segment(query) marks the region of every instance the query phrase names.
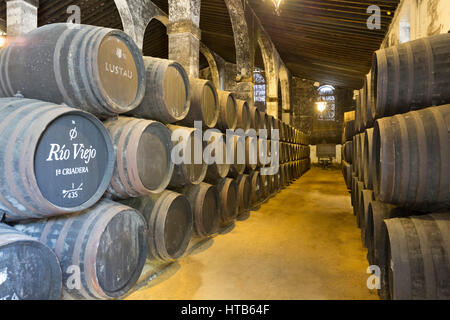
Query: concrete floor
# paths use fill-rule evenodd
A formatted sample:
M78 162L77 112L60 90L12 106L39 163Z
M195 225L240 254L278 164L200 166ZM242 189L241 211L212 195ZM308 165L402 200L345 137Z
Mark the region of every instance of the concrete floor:
M231 232L208 241L190 255L166 268L163 273L126 298L129 299L200 299L262 299L378 299L377 294L366 287L368 262L365 258L367 251L362 247L359 228L357 228L351 207L350 199L340 170L325 170L313 167L307 174L263 205L245 221L238 221Z

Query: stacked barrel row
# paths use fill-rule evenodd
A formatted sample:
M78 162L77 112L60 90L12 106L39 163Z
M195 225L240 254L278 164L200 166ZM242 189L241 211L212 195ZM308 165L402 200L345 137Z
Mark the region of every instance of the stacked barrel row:
M189 78L181 65L173 61L144 57L131 39L121 31L89 26L73 28L65 24L53 24L36 29L22 38L20 42L11 43L0 52L0 128L0 141L4 151L0 153L0 263L0 299L110 299L122 297L135 285L147 260L174 261L185 254L191 237L212 237L221 227L231 225L236 217L263 201L288 182L282 182L282 172L288 172L290 180L301 174L300 161L305 161L307 137L297 130L235 98L232 93L217 90L210 81ZM252 146L256 146L256 153L270 159L273 152L277 157L281 154L279 137L286 144L287 160L280 167L278 162L252 161ZM243 161L239 161L239 150L243 150ZM230 163L224 160L235 151ZM281 130L263 132L268 127ZM242 128L232 134L226 130Z
M353 168L351 177L346 175L346 180L350 185L354 210L358 225L361 229L363 243L367 247L369 263L381 268L379 295L384 299L450 299L450 241L450 126L450 40L450 34L443 34L406 43L374 52L372 71L367 75L364 87L358 96L354 125L354 136L345 155L347 161L351 160Z

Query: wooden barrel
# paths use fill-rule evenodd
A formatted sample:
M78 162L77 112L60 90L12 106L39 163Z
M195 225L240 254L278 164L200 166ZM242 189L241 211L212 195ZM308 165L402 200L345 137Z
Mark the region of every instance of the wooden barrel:
M182 187L186 185L199 184L205 179L208 167L203 158L203 150L206 145L203 141L202 136L202 132L197 129L173 125L166 126L172 131L172 140L174 143L174 149L172 153L172 160L175 164L172 178L169 184L169 187L174 188Z
M221 225L224 226L231 224L234 221L238 214L238 207L239 203L238 198L238 188L235 180L229 178L225 178L218 183L216 187L219 193L220 213L220 217Z
M191 100L191 93L188 75L182 65L174 61L149 57L144 57L145 68L146 72L146 86L145 95L141 103L136 109L132 110L129 114L136 117L156 120L166 124L176 122L184 119L189 112Z
M365 223L367 219L368 212L369 206L370 203L375 200L373 190L365 189L363 189L362 192L359 205L359 225L361 229L361 237L363 245L367 248L366 238L365 234L365 230L366 226Z
M365 240L368 250L367 259L371 265L378 265L381 270L381 288L377 291L382 299L389 299L389 286L387 252L387 229L384 220L387 219L399 217L405 217L413 214L403 208L384 203L377 201L371 201L369 204L365 224Z
M354 126L355 132L353 133L357 134L361 132L361 97L361 91L363 90L357 90L356 100L355 115L355 128Z
M214 128L217 124L219 117L219 98L217 92L217 90L212 82L208 80L189 78L191 95L189 111L184 119L178 122L178 124L190 127L194 127L195 121L201 121L203 126L207 128Z
M42 243L4 224L0 224L0 296L2 300L56 300L60 299L62 290L62 274L58 259L52 250Z
M365 97L365 101L364 108L362 111L363 115L363 124L365 128L369 128L373 127L374 121L374 119L372 113L372 105L373 101L372 96L372 79L371 72L370 72L365 76L364 89L363 87Z
M252 191L251 187L251 183L249 175L243 175L237 176L236 183L238 187L238 203L239 201L238 210L239 214L241 214L249 210L251 205Z
M268 140L269 139L271 138L271 134L272 124L271 120L269 116L266 112L261 112L261 118L265 123L265 127L266 131L264 132L265 134L265 138L266 136ZM261 137L261 134L260 135Z
M270 176L261 174L260 176L261 178L261 195L262 201L268 199L271 193L270 190Z
M256 165L260 168L270 164L271 149L270 140L265 139L263 138L259 138L258 141L258 149L257 147L258 155L258 165Z
M232 93L224 91L218 90L219 102L219 109L220 107L219 118L216 127L221 130L224 131L228 129L236 129L237 125L238 117L237 103L236 99Z
M388 263L390 298L396 300L450 300L450 264L449 260L450 254L450 213L445 213L420 216L414 216L407 218L397 218L385 220L388 231Z
M355 209L356 203L356 192L357 184L358 180L353 171L352 175L352 179L351 192L351 204L354 210L354 213L356 213Z
M278 126L280 130L280 141L285 141L285 137L284 137L286 133L285 132L285 127L286 129L284 122L279 119L278 120Z
M164 125L159 122L148 120L125 117L118 117L106 121L105 125L111 135L116 151L116 163L113 176L108 191L114 198L123 199L147 195L150 193L161 193L168 185L172 177L174 166L171 157L173 146L171 139L171 131Z
M245 156L246 172L250 173L255 170L256 170L258 162L258 138L255 136L249 136L245 137Z
M352 169L350 164L344 160L342 163L342 171L347 188L347 189L351 189Z
M144 96L145 88L145 74L144 63L140 51L131 38L123 31L84 25L79 25L74 29L71 24L58 23L46 25L23 35L0 51L0 97L10 97L19 92L26 97L60 104L64 103L69 106L87 111L100 116L107 117L133 110L140 104Z
M114 167L114 150L109 134L101 122L93 116L85 112L71 108L35 100L10 98L0 98L0 144L3 150L0 154L0 209L6 211L6 219L12 221L34 218L39 218L75 212L88 208L97 202L104 193L110 182Z
M362 163L363 163L362 173L364 180L365 188L369 189L373 189L373 173L375 170L375 162L372 143L373 143L373 128L367 129L364 136L364 148L362 157L363 159Z
M447 89L450 85L450 80L448 76L450 48L448 44L450 40L450 34L445 33L404 43L399 45L376 51L373 56L372 69L372 114L375 119L422 108L450 103L450 93Z
M256 107L250 107L250 121L251 123L250 128L255 130L257 135L259 135L259 130L264 128L265 123L262 122L260 113Z
M259 172L258 171L254 171L250 173L251 189L251 206L256 206L261 200L261 192L262 194L261 185L261 177Z
M356 217L357 226L359 227L361 226L360 217L360 207L362 200L362 191L364 190L364 186L363 182L359 181L357 181L356 184L356 186L354 198L355 203L353 207L354 211L354 214Z
M358 147L359 145L358 153L357 158L358 156L358 176L360 177L360 181L363 181L364 183L364 156L363 158L364 152L364 145L365 135L365 131L363 131L363 132L359 134L359 140Z
M244 173L246 168L246 141L245 136L237 135L227 136L227 158L228 163L232 163L229 172L228 177L232 178L236 178Z
M351 141L347 141L343 146L343 148L344 160L349 163L352 163L353 149L353 142Z
M144 266L148 244L148 231L145 219L139 212L129 207L107 200L102 200L93 207L77 214L18 225L14 228L34 238L38 239L52 249L59 259L63 273L63 284L64 298L85 299L104 299L119 298L130 290L136 283Z
M201 237L207 237L217 232L220 224L219 203L219 194L216 187L212 185L204 183L200 183L202 184L185 187L182 191L190 203L193 215L194 227L194 234Z
M193 213L189 201L184 195L167 190L159 194L153 194L149 196L125 200L121 202L137 210L142 213L146 220L148 225L149 242L147 256L148 259L163 261L173 261L179 258L186 252L193 230Z
M351 120L349 121L344 123L344 131L345 141L351 141L356 132L355 125L355 120Z
M212 184L215 184L227 176L229 172L230 168L230 164L227 163L226 154L227 156L227 148L225 139L225 135L219 132L215 132L212 130L208 130L204 135L204 139L208 144L204 152L207 157L205 161L208 166L206 176L204 180Z
M251 115L249 106L247 102L247 101L236 99L237 107L237 124L236 128L239 128L244 130L244 132L248 131L250 129L251 125Z
M450 105L445 105L412 112L406 114L380 119L376 122L373 137L373 150L376 170L373 176L374 189L380 201L414 208L429 210L434 207L447 207L450 202L450 138L448 131L450 124Z

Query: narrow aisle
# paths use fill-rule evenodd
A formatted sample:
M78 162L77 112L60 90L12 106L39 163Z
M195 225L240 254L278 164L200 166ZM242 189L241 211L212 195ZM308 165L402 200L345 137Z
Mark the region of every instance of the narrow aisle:
M353 215L349 196L340 171L312 168L308 173L266 203L257 211L252 212L249 220L236 222L236 226L230 233L219 236L209 241L193 254L170 266L158 277L131 295L126 299L336 299L378 299L377 295L366 287L366 282L369 276L366 272L368 265L366 258L366 250L362 247L360 233Z

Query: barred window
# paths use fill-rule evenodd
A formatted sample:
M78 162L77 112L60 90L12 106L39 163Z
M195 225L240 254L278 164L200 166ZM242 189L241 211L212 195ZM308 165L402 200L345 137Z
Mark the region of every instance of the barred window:
M254 76L254 98L255 106L261 111L265 111L266 107L266 86L265 75L263 70L258 68L255 68L253 76Z
M324 85L318 88L318 103L322 102L326 103L326 107L324 111L321 112L317 110L317 116L318 120L331 121L335 121L336 111L336 105L335 88L332 86L328 85Z

